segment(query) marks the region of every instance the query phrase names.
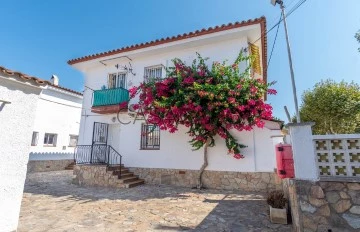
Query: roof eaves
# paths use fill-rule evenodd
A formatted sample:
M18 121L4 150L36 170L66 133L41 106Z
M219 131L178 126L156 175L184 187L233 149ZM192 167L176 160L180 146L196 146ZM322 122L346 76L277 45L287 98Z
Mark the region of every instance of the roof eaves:
M24 81L28 81L32 83L32 84L41 85L47 85L67 91L82 96L83 94L79 92L63 87L54 85L50 82L46 80L41 79L36 77L30 76L21 72L11 70L6 68L2 66L0 66L0 72L2 72L10 76L17 77L23 80Z
M182 34L178 34L177 36L168 37L154 40L149 42L137 44L120 48L113 50L81 57L69 60L67 63L71 65L95 59L113 55L140 49L159 45L181 40L218 32L232 29L252 25L260 23L261 27L261 34L264 35L266 41L266 33L262 33L266 30L266 19L263 15L262 17L240 22L230 23L226 25L224 24L220 26L210 27L206 29L206 28L192 32ZM265 44L263 40L263 44L264 52L266 49ZM266 65L266 61L262 63Z

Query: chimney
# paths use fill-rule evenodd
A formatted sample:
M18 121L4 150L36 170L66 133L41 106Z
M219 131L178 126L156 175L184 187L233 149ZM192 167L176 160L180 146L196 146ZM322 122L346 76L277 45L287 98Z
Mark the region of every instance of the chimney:
M50 77L50 81L54 86L58 86L59 84L59 79L56 75L52 75L51 79Z

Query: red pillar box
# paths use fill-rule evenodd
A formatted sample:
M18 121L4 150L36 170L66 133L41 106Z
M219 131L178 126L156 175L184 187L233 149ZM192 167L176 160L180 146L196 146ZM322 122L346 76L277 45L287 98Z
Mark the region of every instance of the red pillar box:
M286 178L293 178L295 177L294 170L294 163L292 151L292 146L289 144L277 144L276 147L276 153L277 169L277 173L278 175L281 179Z

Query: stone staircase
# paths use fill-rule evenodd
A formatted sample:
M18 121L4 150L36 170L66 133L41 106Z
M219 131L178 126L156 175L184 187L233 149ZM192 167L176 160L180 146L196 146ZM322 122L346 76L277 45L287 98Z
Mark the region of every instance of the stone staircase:
M109 167L107 168L107 172L112 172L112 175L118 177L118 182L124 184L124 185L126 188L130 188L138 186L143 184L146 182L142 179L139 179L139 177L133 173L129 171L130 170L122 165L121 169L121 173L120 175L119 167Z
M75 162L70 163L66 168L65 166L65 170L73 170L75 165Z

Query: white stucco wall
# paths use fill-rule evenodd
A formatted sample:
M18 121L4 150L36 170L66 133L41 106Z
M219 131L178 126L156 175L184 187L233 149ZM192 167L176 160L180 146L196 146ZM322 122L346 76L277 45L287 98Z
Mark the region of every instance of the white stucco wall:
M109 123L109 137L108 144L114 147L123 157L123 161L126 166L133 167L162 168L199 170L203 162L203 149L193 151L189 143L190 137L185 133L187 128L183 127L173 134L165 131L160 131L161 135L160 150L140 150L141 123L145 121L138 121L134 124L122 125L118 123L112 123L113 114L103 117L87 117L85 127L88 132L85 134L80 134L82 138L82 144L87 145L91 145L93 121L100 122ZM232 132L236 139L249 147L242 149L242 153L246 158L238 160L227 154L227 148L223 139L219 137L216 140L216 146L208 149L209 165L207 170L222 171L255 172L273 172L276 165L274 144L281 141L280 137L271 138L277 136L281 135L281 131L267 128L254 128L254 130L249 132L245 131L241 132L233 131ZM270 128L278 127L275 122L266 121L266 126ZM123 122L130 120L124 117Z
M0 111L0 155L1 159L0 166L0 232L14 231L17 227L19 214L27 168L28 156L30 148L30 141L33 129L34 121L38 98L41 89L32 86L19 83L5 79L0 75L0 99L10 101L12 104L6 104Z
M189 138L186 133L186 128L181 128L175 135L161 130L161 150L140 150L140 140L141 120L134 124L124 125L118 125L114 128L109 130L109 143L123 155L125 166L136 167L163 168L192 169L198 170L203 163L203 150L193 151L188 142ZM254 34L255 26L250 31L233 34L226 32L218 38L209 38L214 35L209 35L202 38L197 38L187 43L182 41L177 44L163 45L157 50L145 49L139 53L131 52L122 55L127 55L132 59L131 64L135 75L127 74L128 87L136 86L144 79L144 68L156 65L170 66L173 58L177 57L190 64L196 56L196 51L204 57L210 57L206 62L210 65L215 61L224 61L233 62L238 55L241 49L248 47L248 41L253 41L249 36L258 38L259 34ZM237 160L227 154L227 149L222 139L217 139L215 147L209 149L209 163L208 170L249 172L273 171L275 167L275 152L273 136L281 135L280 130L262 129L256 128L250 132L233 132L238 141L248 146L241 152L245 155L245 159ZM97 90L107 83L108 74L121 71L115 68L115 64L128 65L129 59L123 58L107 61L105 66L95 60L76 65L85 75L85 86ZM83 103L83 111L81 121L79 144L86 145L91 144L94 121L112 124L110 128L114 126L112 119L117 114L109 115L100 115L91 112L93 90L86 88ZM268 128L274 128L274 122L267 122ZM257 42L261 52L261 40ZM126 116L122 121L127 121ZM137 98L131 101L136 102ZM106 57L106 59L114 57Z
M38 142L36 146L31 146L30 152L35 153L44 153L44 159L48 159L51 154L60 153L73 153L75 147L69 147L70 135L78 135L79 133L82 102L82 97L78 95L62 91L62 90L48 88L43 90L40 96L36 113L35 122L33 131L39 132ZM44 139L45 133L50 133L57 134L57 142L55 147L49 146L44 146ZM42 156L36 156L36 158L40 158ZM31 144L31 136L29 142ZM56 159L55 155L53 159Z

